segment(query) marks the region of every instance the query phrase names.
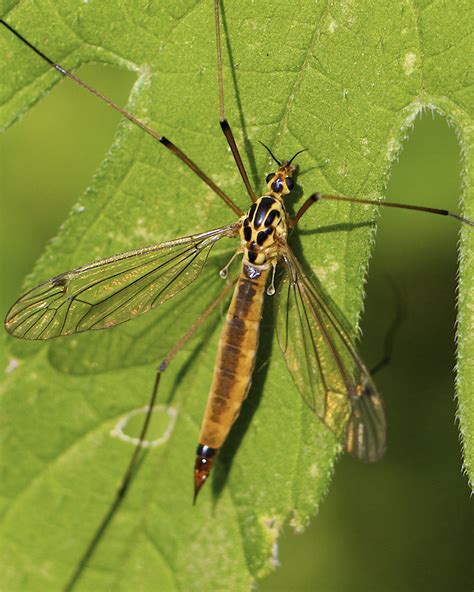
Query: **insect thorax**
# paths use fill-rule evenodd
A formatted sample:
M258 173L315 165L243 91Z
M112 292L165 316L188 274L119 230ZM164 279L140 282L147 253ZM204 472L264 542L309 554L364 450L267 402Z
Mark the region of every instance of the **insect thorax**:
M286 212L283 204L280 199L268 195L264 195L257 200L251 207L248 212L243 218L243 223L240 231L244 253L244 258L251 264L262 265L273 260L278 257L279 250L286 242L287 233L286 218Z

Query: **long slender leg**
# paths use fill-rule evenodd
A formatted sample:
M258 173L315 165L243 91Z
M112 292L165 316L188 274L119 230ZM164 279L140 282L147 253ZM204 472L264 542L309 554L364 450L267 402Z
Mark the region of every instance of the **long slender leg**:
M224 89L222 69L221 27L220 24L220 11L219 0L214 0L215 13L217 66L219 93L219 108L220 126L225 136L249 196L254 203L257 198L250 183L245 167L242 160L230 126L225 116L224 99Z
M343 196L332 195L317 193L312 193L307 199L300 208L292 221L293 229L301 218L312 205L322 200L343 201L355 203L410 210L451 217L461 222L470 226L474 226L474 222L464 217L446 210L442 209L406 204L374 199L362 199Z
M193 335L204 323L234 287L235 281L228 283L217 297L201 314L167 354L157 368L152 393L149 401L148 408L142 427L138 441L123 476L114 500L88 544L73 573L64 588L64 592L71 592L78 582L94 554L102 538L111 522L124 500L133 478L147 451L143 446L150 423L158 392L161 376L176 355Z
M0 24L3 25L21 41L52 67L62 75L68 78L98 98L148 134L163 145L174 154L217 194L226 204L230 208L240 217L243 213L241 210L185 153L168 139L151 128L144 122L137 118L81 79L55 62L25 38L3 19L0 19Z

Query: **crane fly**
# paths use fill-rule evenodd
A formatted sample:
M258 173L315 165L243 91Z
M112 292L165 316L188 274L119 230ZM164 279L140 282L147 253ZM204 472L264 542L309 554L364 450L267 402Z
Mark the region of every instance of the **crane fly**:
M386 420L380 395L343 322L321 289L304 270L291 247L291 234L310 207L319 202L334 200L419 211L451 217L472 227L472 221L445 210L376 200L324 194L316 191L309 196L293 218L287 211L287 200L295 186L299 151L286 160L280 160L264 145L274 162L274 170L265 177L266 189L260 197L255 194L225 113L219 0L214 0L220 123L251 204L245 213L174 143L116 104L47 56L4 20L1 24L52 67L102 100L169 150L214 192L237 217L233 223L210 230L117 255L62 273L31 289L14 303L4 320L7 332L18 339L45 340L83 332L110 328L139 316L169 301L199 278L216 244L234 242L234 254L220 273L223 278L231 277L219 295L208 305L165 357L158 367L145 421L118 495L122 498L132 477L141 445L145 440L162 376L177 353L232 291L232 297L220 336L213 376L194 461L194 501L206 481L248 394L254 369L264 300L267 296L275 301L277 335L282 354L295 385L309 408L333 433L351 455L365 462L377 461L384 453L386 445ZM96 545L96 540L72 580L72 587ZM231 274L236 257L241 257L240 272Z

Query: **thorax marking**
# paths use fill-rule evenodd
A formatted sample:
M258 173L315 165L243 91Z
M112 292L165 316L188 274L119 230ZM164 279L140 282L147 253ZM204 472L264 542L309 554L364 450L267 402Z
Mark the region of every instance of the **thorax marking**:
M257 265L263 265L269 262L275 264L281 247L286 244L287 234L286 211L282 201L269 195L263 195L252 205L248 212L242 219L242 225L240 231L244 256L244 262Z

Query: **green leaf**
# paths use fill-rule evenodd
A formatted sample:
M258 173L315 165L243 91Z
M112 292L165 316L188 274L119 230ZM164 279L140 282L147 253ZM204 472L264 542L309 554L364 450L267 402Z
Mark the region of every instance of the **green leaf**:
M436 108L451 119L459 133L466 162L465 187L469 187L473 98L466 57L472 44L468 34L470 3L382 6L374 2L320 6L304 0L291 4L275 1L264 6L248 1L225 5L225 69L227 113L255 187L263 190L263 176L272 166L256 140L264 141L282 159L301 149L298 202L315 190L366 197L379 197L408 127L422 107ZM295 527L304 527L327 489L337 450L333 437L303 406L272 336L271 300L267 307L253 388L212 477L194 509L191 505L194 453L213 366L220 315L189 342L164 375L159 397L176 411L174 426L164 415L154 434L169 430L167 442L150 450L125 501L84 574L78 589L170 590L219 589L244 590L272 568L272 549L282 523L290 517ZM9 370L3 385L2 426L2 571L5 590L62 589L112 500L133 446L110 434L120 420L147 404L157 363L223 285L216 272L225 255L211 262L214 281L198 283L161 310L113 330L37 344L7 341ZM244 208L249 202L218 126L212 2L183 2L170 8L141 1L125 7L118 3L24 2L2 16L33 42L68 69L94 61L132 70L137 77L127 108L177 144ZM122 121L103 165L28 279L28 288L58 273L100 257L232 222L234 214L172 155L131 125ZM355 332L362 303L362 289L372 238L373 209L325 202L308 211L294 244L305 265L314 271ZM58 75L6 31L1 31L1 125L11 124L58 81ZM458 344L458 390L466 466L472 473L474 461L474 410L470 390L473 380L473 345L472 231L461 229ZM473 202L466 188L464 215L474 218Z

